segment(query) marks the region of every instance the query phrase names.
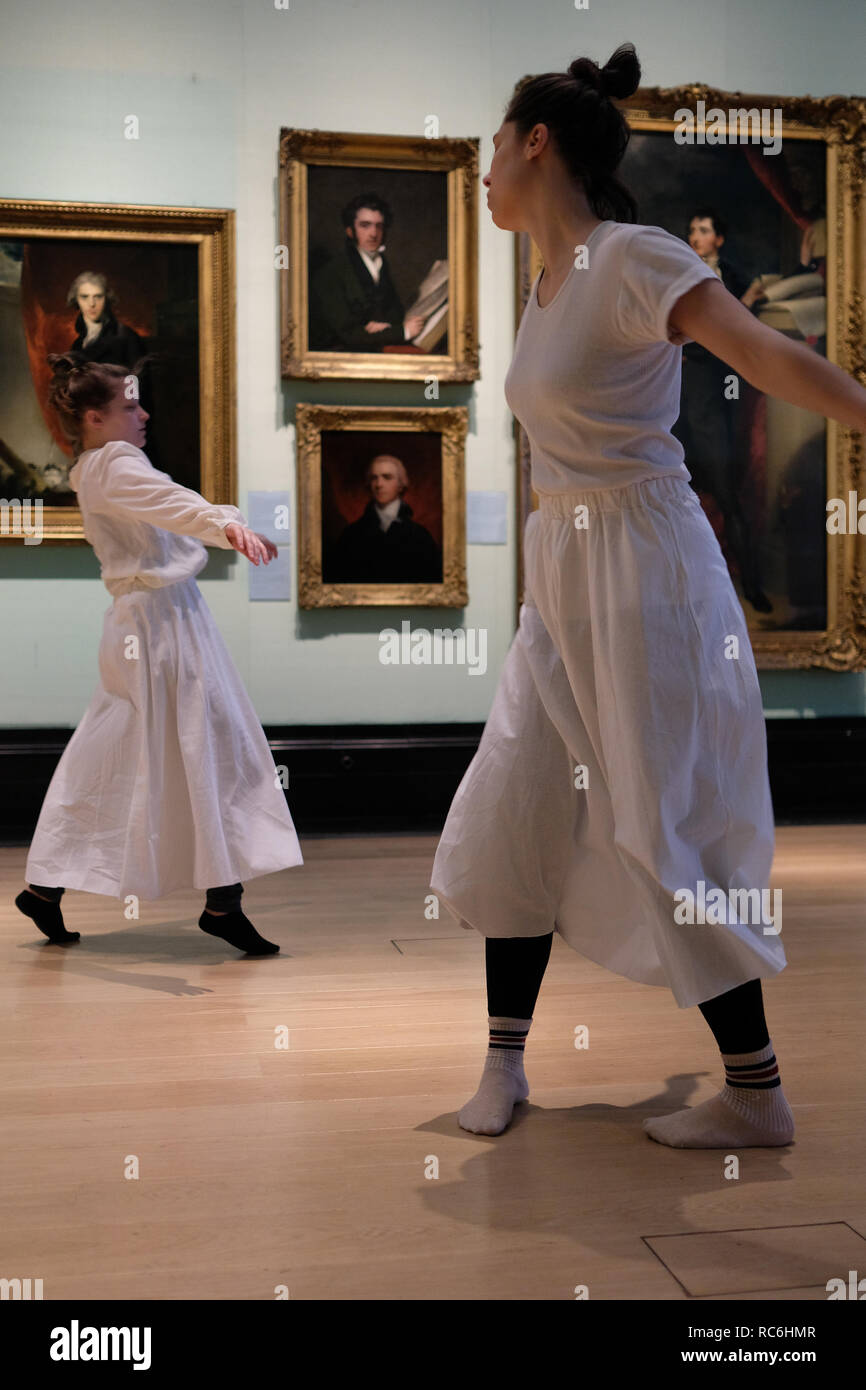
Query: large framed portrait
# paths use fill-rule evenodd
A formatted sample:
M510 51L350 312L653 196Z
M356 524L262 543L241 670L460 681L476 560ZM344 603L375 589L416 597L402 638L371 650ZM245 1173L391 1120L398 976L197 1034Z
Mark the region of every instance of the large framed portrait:
M426 138L282 129L279 160L280 236L277 264L280 273L282 376L311 379L382 379L468 381L478 378L477 299L478 139Z
M465 442L468 423L468 408L353 407L300 404L296 408L299 529L299 603L302 608L395 605L459 607L469 601L466 584L465 493Z
M721 280L763 323L831 360L866 385L866 325L861 308L866 285L862 162L866 151L866 101L852 98L812 99L733 93L697 85L675 89L643 88L623 103L632 133L618 176L637 200L639 222L659 226L686 241L715 268ZM684 346L680 413L672 431L681 442L692 485L717 536L748 623L757 665L763 668L819 666L837 670L866 668L866 606L864 602L864 537L830 530L831 500L847 500L861 476L861 436L800 406L762 394L696 343ZM541 262L523 237L517 251L518 291L524 303ZM528 446L518 435L519 501L524 517L536 504L528 479Z
M155 467L220 504L235 501L234 216L233 210L0 200L0 494L10 509L39 507L44 541L84 541L80 512L68 476L75 457L48 398L51 373L47 355L76 348L88 359L133 367L140 362L138 395L149 416L145 451ZM0 538L15 538L14 526L0 527Z

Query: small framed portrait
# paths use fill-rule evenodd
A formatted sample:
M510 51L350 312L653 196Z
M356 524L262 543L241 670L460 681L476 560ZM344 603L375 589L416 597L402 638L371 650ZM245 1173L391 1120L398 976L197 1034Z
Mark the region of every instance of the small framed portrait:
M301 404L297 406L299 541L299 601L301 608L394 605L458 607L466 603L465 446L468 408L343 407Z
M76 349L85 359L125 366L138 377L139 398L148 415L145 451L153 466L218 503L235 501L234 311L234 213L230 210L0 200L0 496L11 505L40 505L42 539L49 541L84 541L81 518L68 475L74 460L72 448L47 398L52 375L47 355ZM14 538L14 527L5 527L0 537Z
M477 303L478 139L424 138L282 129L280 143L280 237L277 265L281 277L282 376L311 379L424 379L434 374L440 381L468 381L478 378Z
M866 332L860 306L866 293L866 271L862 256L861 168L866 152L866 102L859 98L799 98L726 92L698 85L674 89L640 89L623 103L632 134L618 176L636 199L640 224L659 226L692 246L725 285L762 323L856 375L866 358ZM680 413L673 425L694 490L717 537L747 621L757 666L765 669L819 666L835 669L866 669L866 624L861 578L866 569L866 538L856 533L833 534L829 512L847 511L859 469L857 435L814 412L760 392L697 342L683 344ZM518 303L524 305L541 261L525 235L517 246ZM518 491L523 520L537 503L530 484L528 442L518 428Z

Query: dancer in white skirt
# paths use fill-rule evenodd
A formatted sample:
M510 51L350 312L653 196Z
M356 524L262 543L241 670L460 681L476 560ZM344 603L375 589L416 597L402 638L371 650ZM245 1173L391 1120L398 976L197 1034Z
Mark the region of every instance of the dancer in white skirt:
M252 531L235 506L217 506L153 468L143 450L147 413L140 407L128 366L93 363L68 354L49 357L54 373L50 397L77 451L69 479L78 496L85 534L100 560L102 578L114 601L105 616L99 654L100 679L89 706L64 751L47 791L25 865L26 887L15 903L52 942L73 943L81 934L66 930L59 904L64 888L151 901L179 889L206 889L206 904L198 926L249 955L273 955L280 947L262 938L240 908L244 880L303 863L297 836L261 724L194 578L208 561L205 544L236 549L256 565L277 555L274 543Z
M775 839L761 695L746 623L717 540L690 485L681 447L671 433L679 408L681 343L697 340L758 388L861 429L866 428L866 392L835 366L756 321L687 244L660 228L637 224L635 202L614 175L628 142L628 126L611 98L635 92L641 71L632 45L621 45L603 70L588 58L518 84L495 139L487 196L497 227L530 233L545 258L520 324L506 387L507 401L529 434L533 485L541 502L525 527L525 600L480 745L455 795L435 857L430 886L454 917L485 940L490 1041L480 1088L458 1115L463 1129L497 1135L509 1124L515 1103L529 1097L522 1053L555 930L576 951L628 979L670 988L679 1007L699 1006L719 1045L725 1070L724 1089L704 1104L644 1122L649 1137L675 1147L738 1147L788 1144L794 1129L763 1011L761 983L787 963L768 891Z

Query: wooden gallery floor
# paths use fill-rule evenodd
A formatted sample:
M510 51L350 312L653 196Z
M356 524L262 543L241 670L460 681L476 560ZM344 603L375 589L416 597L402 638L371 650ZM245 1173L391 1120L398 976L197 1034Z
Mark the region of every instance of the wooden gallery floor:
M697 1009L679 1011L668 991L627 982L582 959L556 939L526 1052L532 1095L503 1136L484 1138L460 1130L455 1114L478 1084L487 1041L482 938L423 913L435 836L304 838L305 866L250 883L244 900L248 915L283 947L276 959L247 960L198 931L199 895L175 894L126 922L116 900L70 892L64 901L67 924L83 933L76 947L49 946L11 904L22 882L25 849L0 848L2 1191L2 1277L42 1278L45 1298L270 1300L283 1285L292 1299L572 1299L579 1284L596 1300L825 1299L828 1279L866 1271L866 1193L864 1189L864 996L866 992L866 826L780 828L773 885L782 888L788 968L765 988L769 1027L798 1126L797 1142L785 1149L741 1149L737 1178L722 1151L674 1151L648 1139L640 1120L714 1095L722 1081L714 1043ZM589 1050L573 1046L579 1025L589 1027Z

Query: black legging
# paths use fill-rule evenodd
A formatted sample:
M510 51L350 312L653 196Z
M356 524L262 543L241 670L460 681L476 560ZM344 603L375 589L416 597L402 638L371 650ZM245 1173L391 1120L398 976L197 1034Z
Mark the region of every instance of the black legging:
M537 937L485 938L488 1012L491 1017L532 1018L551 949L553 933ZM713 1034L721 1052L728 1054L755 1052L767 1046L769 1039L764 1012L760 979L755 979L703 1003L699 1007Z
M216 912L232 912L240 910L243 886L240 882L235 884L206 889L206 907ZM65 890L61 887L45 887L30 883L29 887L31 891L46 898L58 904Z

